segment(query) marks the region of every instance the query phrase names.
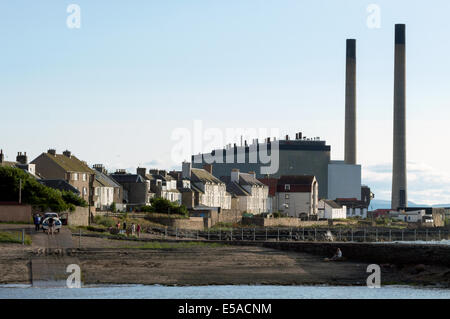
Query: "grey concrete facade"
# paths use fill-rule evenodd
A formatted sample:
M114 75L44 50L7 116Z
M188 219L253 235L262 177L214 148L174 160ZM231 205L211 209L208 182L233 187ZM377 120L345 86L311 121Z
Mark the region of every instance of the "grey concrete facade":
M393 161L392 184L392 209L402 208L407 206L407 197L406 152L406 100L405 95L406 91L405 87L406 67L405 36L405 24L395 24L395 54L394 77L394 98L393 149Z
M280 177L284 175L314 175L318 181L319 187L319 198L327 198L328 188L328 165L330 161L330 156L331 148L325 141L297 139L295 140L279 140L279 168L277 172L269 177ZM234 147L235 156L233 161L226 161L226 150L222 150L224 155L221 162L212 163L212 174L219 178L222 176L231 176L231 169L238 169L242 172L255 172L257 178L265 177L260 172L260 168L267 165L259 160L253 164L249 159L249 147ZM202 168L206 163L204 157L205 153L200 156L200 161L195 159L199 156L192 156L192 167L197 168ZM245 153L245 160L239 163L236 153ZM271 146L266 146L269 150Z
M346 73L345 96L345 154L344 161L348 164L356 164L357 159L356 158L357 141L356 132L356 39L346 39Z

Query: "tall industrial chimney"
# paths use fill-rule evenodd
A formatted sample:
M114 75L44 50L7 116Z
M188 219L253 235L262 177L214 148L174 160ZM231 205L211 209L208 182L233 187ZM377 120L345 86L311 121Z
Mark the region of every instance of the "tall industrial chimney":
M346 39L346 71L345 104L345 154L344 161L348 164L356 164L356 39Z
M395 54L394 77L394 98L393 149L392 195L391 205L392 209L407 208L407 187L406 164L406 118L405 95L405 24L395 24Z

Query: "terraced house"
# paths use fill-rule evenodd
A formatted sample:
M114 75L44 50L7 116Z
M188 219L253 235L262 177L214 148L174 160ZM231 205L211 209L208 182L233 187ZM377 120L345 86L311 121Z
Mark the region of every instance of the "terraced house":
M80 196L89 203L92 203L92 193L93 183L95 179L95 172L91 169L89 167L86 162L82 161L75 156L71 154L71 152L67 150L61 154L57 154L55 149L49 149L46 153L42 153L30 163L35 165L36 173L43 177L45 179L61 179L67 182L74 187L80 192Z
M268 203L268 186L256 179L256 175L254 172L244 173L237 169L232 169L231 176L225 176L221 177L221 180L226 183L228 192L235 197L238 198L238 209L242 212L257 214L268 212L267 201Z
M212 174L212 165L206 165L204 169L192 168L191 163L185 162L182 165L182 178L190 181L191 188L195 197L195 206L210 207L215 207L223 210L227 210L231 209L231 195L226 190L226 184Z

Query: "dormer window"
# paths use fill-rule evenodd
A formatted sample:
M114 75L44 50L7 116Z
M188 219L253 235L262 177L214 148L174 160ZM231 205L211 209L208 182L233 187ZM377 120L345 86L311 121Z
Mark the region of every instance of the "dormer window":
M285 184L285 191L290 191L290 184Z

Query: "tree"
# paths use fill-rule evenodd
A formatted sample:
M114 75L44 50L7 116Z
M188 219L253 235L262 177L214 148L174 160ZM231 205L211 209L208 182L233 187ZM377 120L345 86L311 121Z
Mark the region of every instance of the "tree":
M19 198L19 187L22 186L21 195L22 203L29 204L43 211L50 210L55 212L70 211L75 210L75 206L87 206L87 203L77 195L70 192L62 192L43 185L31 176L22 170L17 168L7 167L0 167L0 201L12 201L17 202Z

